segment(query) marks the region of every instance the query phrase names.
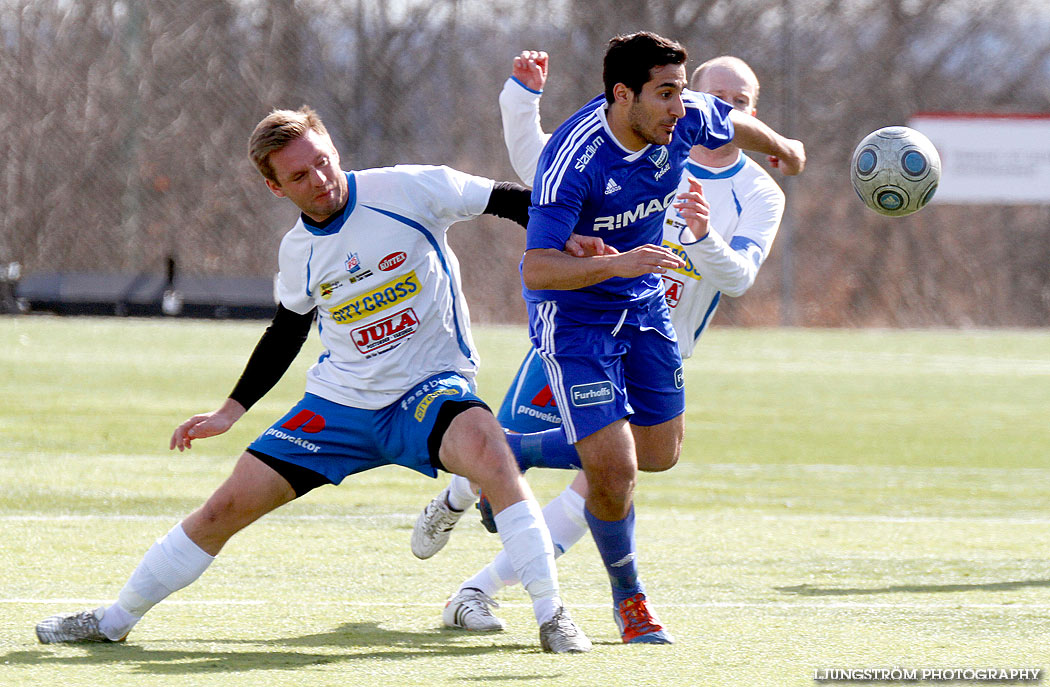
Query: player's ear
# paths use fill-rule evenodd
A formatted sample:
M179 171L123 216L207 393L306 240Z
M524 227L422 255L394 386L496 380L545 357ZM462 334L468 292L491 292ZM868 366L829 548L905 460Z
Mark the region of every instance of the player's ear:
M626 85L622 83L618 83L614 85L613 90L614 102L621 102L625 103L630 101L632 93L631 89Z
M280 198L286 197L282 189L280 185L276 182L268 178L264 178L267 186L272 193L276 196Z

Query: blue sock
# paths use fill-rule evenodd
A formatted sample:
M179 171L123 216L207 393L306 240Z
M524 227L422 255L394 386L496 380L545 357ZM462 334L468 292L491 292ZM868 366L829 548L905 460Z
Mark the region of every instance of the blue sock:
M615 606L624 600L644 591L644 587L638 578L635 550L634 523L634 509L632 504L630 511L624 519L617 521L604 521L593 516L589 510L585 508L585 516L610 578L614 602Z
M526 434L520 434L505 432L507 440L522 472L534 467L561 469L581 469L581 461L574 446L568 443L563 431L557 427L545 431Z

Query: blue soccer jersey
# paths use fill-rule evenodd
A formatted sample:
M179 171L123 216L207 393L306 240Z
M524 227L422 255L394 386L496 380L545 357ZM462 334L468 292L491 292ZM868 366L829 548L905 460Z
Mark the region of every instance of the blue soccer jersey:
M598 237L622 253L646 244L661 245L664 213L674 201L690 148L696 144L715 149L732 140L733 130L729 117L732 107L711 95L685 90L682 95L686 114L677 122L671 142L666 145L649 145L638 151L628 151L613 137L607 122L604 96L596 97L556 129L541 154L534 183L526 250L546 248L561 250L571 233ZM663 297L660 276L650 274L633 278L614 278L576 290L534 290L523 287L523 295L528 302L558 301L559 307L595 311L621 311Z

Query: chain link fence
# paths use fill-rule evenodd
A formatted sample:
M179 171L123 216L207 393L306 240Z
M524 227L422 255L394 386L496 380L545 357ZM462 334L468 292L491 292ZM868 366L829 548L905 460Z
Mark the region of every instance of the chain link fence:
M535 0L525 5L497 0L366 1L362 0L0 0L0 266L19 262L22 277L51 273L163 274L173 261L182 276L271 278L278 242L297 216L292 206L270 195L245 155L252 126L272 108L311 104L325 120L348 169L403 163L443 164L493 178L514 179L503 145L496 97L519 49L542 48L551 54L552 72L541 108L548 131L601 89L601 57L609 36L645 28L678 39L690 50L690 68L714 55L734 54L750 62L762 82L759 117L807 144L810 164L803 177L783 181L789 196L788 220L752 292L721 307L719 320L742 325L885 326L1045 326L1050 318L1050 212L1044 207L931 207L905 220L883 219L861 207L845 173L853 147L866 133L922 110L1045 112L1050 102L1050 13L1042 0L854 0L838 1L740 0ZM484 217L452 229L475 321L523 322L517 268L525 237L518 226Z

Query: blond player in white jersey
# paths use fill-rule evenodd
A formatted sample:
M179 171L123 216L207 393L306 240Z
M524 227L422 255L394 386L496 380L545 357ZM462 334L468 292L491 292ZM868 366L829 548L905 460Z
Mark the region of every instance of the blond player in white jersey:
M784 209L784 194L770 175L732 143L713 150L698 146L692 149L679 192L703 195L687 204L669 207L665 215L663 245L685 260L685 267L663 274L666 297L683 359L692 355L697 342L709 324L722 295L740 296L751 287L776 235ZM515 58L513 72L499 96L505 140L514 169L525 183L531 183L541 151L549 135L542 131L538 105L547 75L548 55L530 50ZM501 588L519 582L503 552L488 566L462 584L447 603L442 617L446 626L485 631L502 630L503 622L492 614L493 598ZM517 432L537 432L558 426L559 418L535 351L530 351L505 399L497 418L506 429ZM690 88L717 96L736 108L755 116L759 89L758 81L750 67L737 57L723 56L704 63L692 73ZM572 484L543 509L558 556L578 541L588 530L583 511L587 484L581 471ZM456 477L439 498L460 512L477 499L467 480Z
M273 195L290 200L303 212L293 228L286 234L279 249L278 312L250 358L236 387L218 410L192 417L175 429L169 447L186 450L194 440L224 433L279 380L299 351L316 317L325 352L308 372L305 397L250 444L227 479L208 500L152 546L110 606L49 617L36 626L41 643L122 641L148 610L174 592L197 580L230 538L258 518L317 487L381 465L398 464L435 478L440 468L478 482L493 502L502 540L533 601L542 649L558 653L587 651L591 644L564 610L559 595L552 543L537 503L521 475L497 421L475 393L473 380L478 363L461 288L458 261L446 242L449 225L487 213L523 220L529 193L521 186L495 182L444 167L407 166L350 172L341 170L338 154L321 120L309 107L274 111L258 124L250 139L250 155Z

